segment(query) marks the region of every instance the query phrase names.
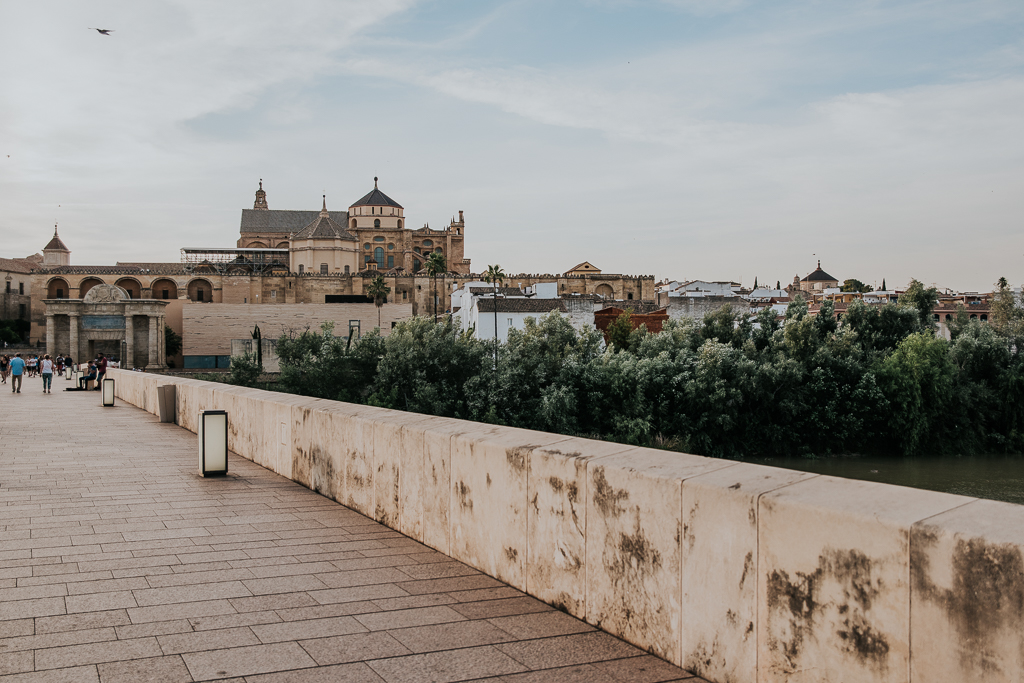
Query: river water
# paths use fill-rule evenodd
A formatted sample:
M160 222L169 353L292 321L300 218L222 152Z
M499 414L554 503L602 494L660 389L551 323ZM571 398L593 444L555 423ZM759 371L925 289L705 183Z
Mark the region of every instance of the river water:
M814 459L796 458L776 458L757 460L767 465L854 479L873 481L1015 503L1024 505L1024 456L950 456L925 458L843 457Z

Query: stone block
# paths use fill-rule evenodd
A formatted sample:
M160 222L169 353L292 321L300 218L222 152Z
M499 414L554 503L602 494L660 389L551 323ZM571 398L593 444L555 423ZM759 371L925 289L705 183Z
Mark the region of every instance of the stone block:
M757 502L762 494L818 475L752 464L741 463L682 481L682 542L681 571L682 583L681 666L709 680L751 683L756 682L757 650L756 624L757 614L757 553L758 543Z
M987 683L1020 683L1024 670L1024 506L980 499L920 522L911 529L910 671L912 683L983 681Z
M567 440L566 436L518 429L472 425L477 428L451 437L451 556L519 589L526 588L528 482L529 454L532 449Z
M587 621L674 663L680 660L681 584L681 484L684 479L726 467L735 466L733 462L643 448L633 449L588 462L587 533Z
M801 683L891 683L908 681L910 645L910 530L913 524L973 500L948 494L824 476L819 476L760 496L758 518L758 682Z
M422 501L419 491L419 482L422 475L424 454L423 438L424 428L437 418L428 415L390 411L388 415L374 420L372 424L374 444L374 509L373 518L385 525L420 540L421 528Z
M628 445L585 439L574 438L531 450L529 473L527 592L581 619L586 616L586 541L588 485L587 463L594 459L632 449Z

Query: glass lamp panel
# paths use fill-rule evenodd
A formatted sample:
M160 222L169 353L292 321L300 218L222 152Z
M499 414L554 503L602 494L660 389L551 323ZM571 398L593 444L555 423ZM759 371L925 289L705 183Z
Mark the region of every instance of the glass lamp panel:
M221 473L227 471L227 414L222 412L203 412L200 419L201 431L199 435L200 447L201 468L204 476L208 473Z

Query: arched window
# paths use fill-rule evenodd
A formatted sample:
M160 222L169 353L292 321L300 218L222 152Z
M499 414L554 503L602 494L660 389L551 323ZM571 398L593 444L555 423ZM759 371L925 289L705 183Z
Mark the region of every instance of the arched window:
M985 322L989 321L988 320L988 315L986 314L982 314L980 317L980 321Z
M95 286L104 282L97 278L86 278L79 283L79 298L84 298L88 291Z
M403 222L400 218L398 221L398 226L397 226L400 230L403 226Z
M374 226L375 228L379 228L381 226L381 222L379 219L375 219L374 222Z
M442 249L439 247L438 247L434 249L435 254L436 253L442 253Z
M951 314L946 314L945 317L945 321L948 322L952 320L952 318Z
M392 255L388 255L387 260L387 266L389 269L394 268L394 256Z
M369 250L371 247L372 246L368 243L364 243L364 248L365 250Z
M384 250L382 247L376 247L374 250L374 258L379 268L384 268L385 263L385 259Z
M301 274L299 275L304 274L304 264L299 264L298 269L298 273Z
M433 245L432 241L430 240L425 240L421 243L423 247L432 247Z
M373 238L374 243L375 242L384 242L385 240L385 238L381 236L377 236Z
M114 283L126 291L131 299L141 299L141 286L139 282L133 278L121 278Z
M47 298L52 299L63 299L68 297L69 287L67 282L61 278L54 278L48 285L48 293Z
M198 278L189 283L187 289L189 299L196 302L208 302L212 301L212 294L213 288L210 282L204 279Z
M351 226L352 228L356 228L356 220L354 217L351 222Z
M421 268L421 264L419 260L414 260L413 263L413 272L419 272Z

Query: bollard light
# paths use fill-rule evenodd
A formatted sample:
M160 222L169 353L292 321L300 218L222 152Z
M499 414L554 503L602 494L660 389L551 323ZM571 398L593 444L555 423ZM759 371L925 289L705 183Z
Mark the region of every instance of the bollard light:
M102 401L102 406L106 407L110 407L114 406L115 400L115 380L111 378L104 378L102 381L102 389L101 393Z
M202 477L226 475L228 467L227 459L228 447L228 415L226 411L220 410L205 410L200 412L198 435L199 443L200 473Z

